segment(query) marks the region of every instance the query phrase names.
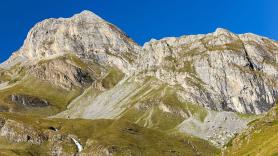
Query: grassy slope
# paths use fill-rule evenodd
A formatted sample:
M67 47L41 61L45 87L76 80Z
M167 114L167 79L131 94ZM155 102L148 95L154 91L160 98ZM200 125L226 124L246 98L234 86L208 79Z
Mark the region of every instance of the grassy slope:
M86 153L97 154L101 154L99 150L100 148L113 149L113 155L148 155L152 156L159 155L212 155L219 153L218 149L208 144L207 142L200 139L189 137L180 134L178 135L167 135L164 133L159 131L141 127L135 124L122 120L87 120L77 119L73 120L57 119L41 119L37 117L2 113L0 116L2 118L14 120L28 125L40 130L48 129L51 126L59 128L59 133L76 135L80 140L81 144L86 145L83 152ZM8 141L0 137L1 144L0 147L0 154L12 155L17 153L19 155L47 155L47 143L40 146L36 146L25 143L12 144Z
M108 72L107 76L104 77L101 82L103 87L106 89L110 89L114 87L122 78L123 80L124 74L118 69L114 68L110 68Z
M39 114L43 116L46 116L54 114L60 112L60 111L65 109L67 105L74 97L78 96L81 92L81 90L77 88L73 89L70 91L65 90L54 86L49 83L49 82L36 79L37 78L30 77L26 77L15 85L9 88L2 90L0 90L0 103L3 106L11 107L15 111L23 112L33 114ZM21 106L16 105L10 101L8 97L13 94L20 94L33 96L41 98L47 100L51 105L50 107L40 108L25 108Z
M250 128L248 129L243 133L235 137L228 145L227 149L224 153L226 154L224 155L239 155L237 156L244 155L250 155L273 156L278 154L278 113L278 108L277 106L271 110L266 116L261 119L259 119L249 124Z
M203 108L185 101L181 101L176 93L178 91L178 87L173 86L169 86L160 82L154 78L148 78L144 83L143 87L140 92L134 96L129 100L129 104L131 107L121 114L121 118L125 119L138 124L145 127L153 128L163 130L171 130L175 128L188 117L193 115L202 120L206 117L207 112ZM161 106L165 107L169 110L163 110Z

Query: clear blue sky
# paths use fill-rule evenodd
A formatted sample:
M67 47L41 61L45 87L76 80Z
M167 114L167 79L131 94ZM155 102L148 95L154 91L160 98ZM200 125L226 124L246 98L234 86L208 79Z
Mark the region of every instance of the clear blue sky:
M142 44L152 38L158 39L169 36L178 36L188 34L208 33L213 31L218 27L222 27L237 33L251 32L262 35L278 40L278 0L8 0L0 2L0 63L8 58L12 52L18 49L22 44L30 28L38 22L44 19L52 17L68 17L83 10L91 10L103 18L116 25L128 34L132 38L140 44Z

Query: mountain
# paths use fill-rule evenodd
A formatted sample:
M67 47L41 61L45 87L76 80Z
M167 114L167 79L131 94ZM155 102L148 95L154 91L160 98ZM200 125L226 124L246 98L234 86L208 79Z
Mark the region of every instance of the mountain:
M227 148L221 153L228 154L231 142L236 141L239 132L243 135L250 127L250 122L256 122L264 119L263 115L272 110L278 99L278 86L277 82L278 72L278 42L251 33L238 35L219 27L214 33L165 38L158 40L153 39L142 46L137 44L118 28L89 11L84 11L70 18L48 19L41 22L34 26L28 34L23 46L6 61L0 65L0 122L0 151L1 155L215 155L220 154L220 149Z

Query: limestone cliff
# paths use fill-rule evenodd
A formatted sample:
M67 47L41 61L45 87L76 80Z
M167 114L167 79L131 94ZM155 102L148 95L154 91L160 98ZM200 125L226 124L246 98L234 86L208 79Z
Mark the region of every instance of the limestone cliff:
M167 38L157 41L152 40L144 45L142 55L143 59L139 59L138 68L144 70L144 74L156 76L157 78L174 85L181 85L184 89L182 96L194 102L214 110L220 110L233 111L243 113L249 113L260 114L269 110L277 100L278 96L277 87L278 67L278 43L269 39L252 34L237 35L223 29L217 29L214 33L203 35L197 35L185 36L177 38Z

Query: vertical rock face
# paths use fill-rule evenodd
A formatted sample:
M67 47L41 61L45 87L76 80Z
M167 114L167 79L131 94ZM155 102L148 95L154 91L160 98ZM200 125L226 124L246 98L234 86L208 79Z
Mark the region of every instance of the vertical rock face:
M29 73L40 79L45 80L46 80L57 86L59 86L63 88L70 88L74 86L80 87L84 87L88 86L94 81L89 72L84 69L81 68L74 65L63 60L53 60L43 63L41 63L38 67L37 65L31 66L30 71Z
M190 99L194 102L199 103L206 107L216 110L223 110L234 111L242 113L251 113L260 114L270 109L278 98L277 85L278 68L277 67L278 47L277 43L266 38L250 34L236 35L224 29L218 29L213 33L205 35L187 36L176 38L167 38L157 41L153 40L145 44L142 57L146 59L139 60L149 60L146 62L140 62L139 67L144 64L148 70L147 74L153 75L164 81L183 86L185 90L183 94L186 98Z

